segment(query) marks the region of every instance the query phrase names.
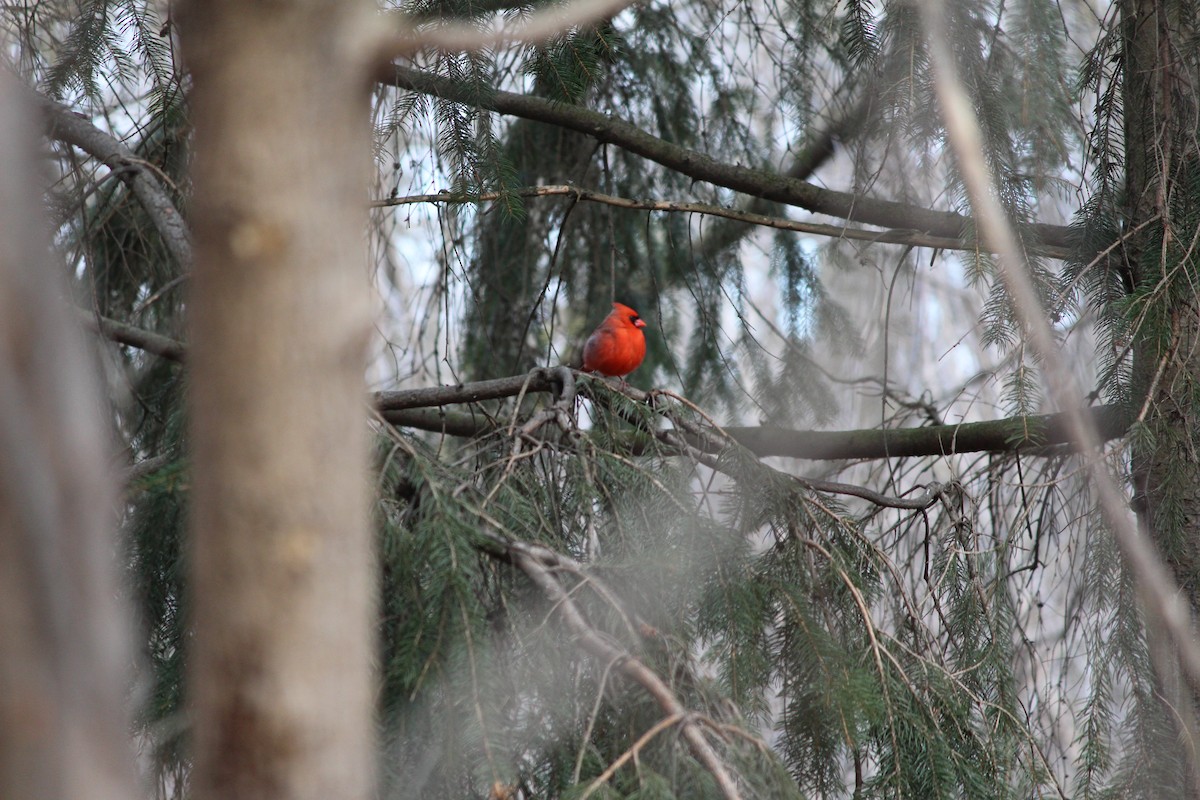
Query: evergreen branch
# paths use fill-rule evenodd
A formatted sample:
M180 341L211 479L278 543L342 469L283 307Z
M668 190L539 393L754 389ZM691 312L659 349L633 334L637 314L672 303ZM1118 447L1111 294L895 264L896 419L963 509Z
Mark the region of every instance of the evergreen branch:
M789 479L812 491L858 497L878 506L909 510L924 510L933 505L947 491L947 485L931 483L926 490L916 497L902 498L886 495L858 485L794 475L763 465L759 465ZM751 479L742 468L726 464L706 453L677 442L675 431L658 431L656 437L681 451L686 452L698 461L713 470L740 481Z
M131 464L126 468L124 476L124 485L131 486L161 470L180 458L178 454L167 452Z
M862 92L851 108L831 119L805 142L786 172L787 176L799 180L806 180L835 154L835 145L839 140L844 141L856 135L858 129L868 117L873 95L869 92Z
M738 481L756 480L755 476L735 459L730 461L714 458L712 454L721 454L732 448L745 448L757 457L763 457L744 445L703 411L685 398L664 390L663 395L673 398L702 416L706 426L682 417L667 409L662 414L674 425L674 429L650 429L631 415L621 414L622 418L639 427L672 449ZM918 497L905 499L885 495L857 485L792 475L754 461L759 467L778 473L813 491L859 497L880 506L902 509L923 510L933 505L946 489L942 485L933 483ZM647 403L655 393L647 393Z
M440 21L444 23L449 20L478 18L482 14L528 10L528 0L473 0L467 9L457 11L444 5L429 5L410 10L383 10L383 16L391 15L400 18L395 25Z
M707 155L655 137L630 122L592 110L527 95L497 90L483 95L446 78L416 69L388 64L375 78L380 83L565 128L592 136L601 142L615 145L692 178L765 199L848 220L890 228L905 229L956 240L972 225L969 218L954 212L940 211L824 188L774 172L720 162ZM1040 223L1030 226L1031 233L1045 247L1068 248L1070 228ZM979 246L992 249L985 237Z
M636 742L619 757L614 761L598 776L590 782L578 800L587 800L599 787L603 785L626 763L633 758L655 737L660 733L686 719L678 715L670 715L661 720L640 736Z
M583 649L605 662L614 664L616 669L648 692L667 716L679 719L680 730L692 753L712 776L726 800L738 800L740 794L730 773L697 724L698 716L687 710L665 682L643 662L625 648L619 646L592 627L575 604L570 594L552 574L540 556L543 549L517 542L508 542L507 547L513 563L552 600L566 624L575 634ZM560 556L554 552L550 567Z
M958 70L944 25L945 9L942 0L924 0L919 7L934 65L934 77L949 142L959 161L965 187L982 229L990 231L988 239L998 244L999 273L1013 299L1018 322L1028 331L1028 340L1041 360L1050 397L1067 409L1062 418L1072 444L1083 456L1084 467L1096 491L1100 515L1115 540L1138 590L1152 638L1162 637L1164 646L1150 646L1150 658L1162 676L1178 669L1184 684L1163 680L1159 685L1169 684L1164 700L1185 716L1177 717L1180 735L1194 743L1196 736L1192 703L1200 688L1200 652L1196 621L1175 578L1154 541L1143 533L1129 511L1125 493L1100 453L1100 434L1081 409L1083 394L1065 358L1045 312L1019 240L1001 206L985 156L979 120ZM1192 747L1181 748L1187 775L1200 776L1200 764Z
M857 130L866 118L871 105L871 93L863 92L851 108L840 114L836 114L823 126L810 136L797 153L794 160L785 173L790 178L807 181L815 171L835 155L835 145L839 140L845 141L857 134ZM738 223L734 218L717 222L703 231L697 250L700 260L708 260L715 254L733 245L746 235L750 229ZM761 198L755 197L742 202L740 210L751 213L765 213L771 205ZM900 231L889 231L887 235L899 235Z
M41 110L50 138L77 147L118 173L136 196L154 225L168 251L183 270L189 270L193 262L191 239L187 225L163 183L161 176L127 146L66 107L35 93L36 101Z
M568 196L573 198L628 209L701 214L764 227L843 239L950 250L975 250L978 245L965 239L934 236L911 230L896 229L876 231L817 223L803 222L766 215L752 211L729 208L702 203L641 200L615 196L570 185L548 185L470 195L445 192L389 198L373 202L372 207L388 207L418 203L476 203L495 200L515 194L524 197ZM1048 258L1066 259L1070 252L1064 247L1047 246L1039 249L1038 253Z

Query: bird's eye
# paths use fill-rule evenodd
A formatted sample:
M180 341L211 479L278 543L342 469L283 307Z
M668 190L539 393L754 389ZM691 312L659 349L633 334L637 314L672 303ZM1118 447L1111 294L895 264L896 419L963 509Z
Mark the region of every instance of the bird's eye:
M632 323L636 324L639 320L639 316L635 314L630 316L629 321Z

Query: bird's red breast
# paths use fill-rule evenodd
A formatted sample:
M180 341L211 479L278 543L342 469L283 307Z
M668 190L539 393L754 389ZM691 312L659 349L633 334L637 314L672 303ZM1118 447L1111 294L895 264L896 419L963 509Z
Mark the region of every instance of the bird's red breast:
M642 329L646 325L635 310L620 303L612 303L613 310L588 338L584 346L583 367L584 372L597 372L606 376L624 376L635 370L643 362L646 352L646 342Z

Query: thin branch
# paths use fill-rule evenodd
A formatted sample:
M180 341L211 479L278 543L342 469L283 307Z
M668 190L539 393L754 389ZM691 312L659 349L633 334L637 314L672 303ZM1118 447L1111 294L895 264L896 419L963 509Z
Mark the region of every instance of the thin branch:
M790 178L807 181L825 163L835 154L837 141L846 142L856 136L871 107L871 93L863 90L851 108L829 115L825 124L809 135L785 173ZM716 222L703 230L695 249L698 259L702 261L712 258L714 254L732 246L746 236L750 229L734 218ZM759 197L746 197L739 205L740 211L763 214L770 210L771 204ZM892 231L888 234L903 235L898 231ZM844 89L851 84L843 84Z
M390 64L376 75L377 82L515 116L534 120L590 135L599 141L615 145L689 177L751 195L843 219L890 228L899 228L956 240L967 230L971 220L954 212L931 210L902 203L827 189L774 172L720 162L707 155L658 138L627 121L580 107L507 91L478 92L449 79L423 71ZM1045 247L1068 248L1069 227L1037 224L1030 226L1032 235Z
M658 734L685 719L677 715L670 715L661 720L644 733L635 743L611 764L587 786L584 792L579 796L579 800L587 800L599 787L605 783L626 763L633 758Z
M126 467L123 477L123 482L128 487L165 468L180 458L179 454L168 452L139 461Z
M701 214L759 226L832 238L933 248L947 250L976 250L976 244L961 238L940 237L909 230L876 231L825 224L796 221L749 211L693 202L639 200L610 195L570 185L550 185L524 188L503 194L514 194L524 197L542 197L563 196L628 209ZM479 203L498 199L503 195L498 192L466 195L443 193L402 196L373 202L372 207L388 207L418 203ZM1061 259L1068 257L1070 251L1061 247L1046 247L1039 250L1042 256Z
M140 202L169 252L183 270L191 269L193 261L191 240L188 228L158 173L128 147L81 116L39 94L35 96L48 130L49 137L78 148L120 174Z
M944 485L933 483L923 492L915 497L903 498L891 497L857 485L811 478L797 477L796 481L813 490L830 494L840 494L858 497L879 506L911 510L923 510L933 505L945 490Z
M395 29L375 29L380 41L377 47L377 58L383 62L389 62L394 58L408 56L424 48L432 48L451 53L485 50L516 43L540 44L559 34L576 27L591 25L611 18L625 9L636 4L637 0L575 0L566 4L551 4L528 16L519 24L510 28L499 27L482 30L469 22L453 22L435 25L413 25L414 19L390 15L380 18L395 25Z

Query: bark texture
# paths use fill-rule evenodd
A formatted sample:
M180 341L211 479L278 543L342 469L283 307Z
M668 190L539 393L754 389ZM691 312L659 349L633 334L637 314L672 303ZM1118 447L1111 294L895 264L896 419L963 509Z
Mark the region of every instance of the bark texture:
M1163 0L1126 0L1122 7L1127 72L1124 95L1126 128L1126 228L1146 227L1146 233L1128 239L1123 255L1135 285L1155 287L1155 292L1136 310L1145 318L1135 350L1135 403L1145 404L1147 423L1155 435L1153 443L1135 452L1135 476L1143 521L1174 571L1195 612L1200 610L1200 456L1196 450L1200 402L1200 302L1194 289L1195 255L1187 255L1197 246L1197 231L1186 221L1196 213L1183 202L1192 193L1187 183L1197 174L1200 154L1195 136L1198 109L1194 89L1200 79L1200 66L1191 58L1189 41L1197 35L1194 21L1179 18Z
M1125 128L1125 230L1145 230L1127 240L1122 254L1126 271L1142 295L1136 310L1142 320L1134 350L1134 403L1144 408L1146 428L1153 436L1140 438L1133 454L1133 473L1139 522L1170 567L1195 616L1200 612L1200 424L1200 303L1195 292L1195 256L1188 253L1196 247L1196 209L1188 207L1200 159L1195 135L1198 111L1194 89L1200 74L1194 55L1195 23L1163 0L1124 0L1121 7L1125 62L1123 96ZM1196 686L1189 686L1177 667L1178 660L1163 631L1149 625L1146 638L1155 668L1156 690L1176 734L1181 757L1161 759L1151 768L1171 796L1200 798L1200 718ZM1171 764L1183 765L1173 776Z
M190 430L194 469L191 509L191 602L193 630L189 693L193 723L193 791L196 798L366 798L371 792L373 767L371 658L374 579L368 516L369 487L364 358L370 322L364 229L369 141L365 54L354 44L370 8L348 2L197 2L180 10L181 36L195 85L191 97L195 131L193 228L196 260L190 306Z

